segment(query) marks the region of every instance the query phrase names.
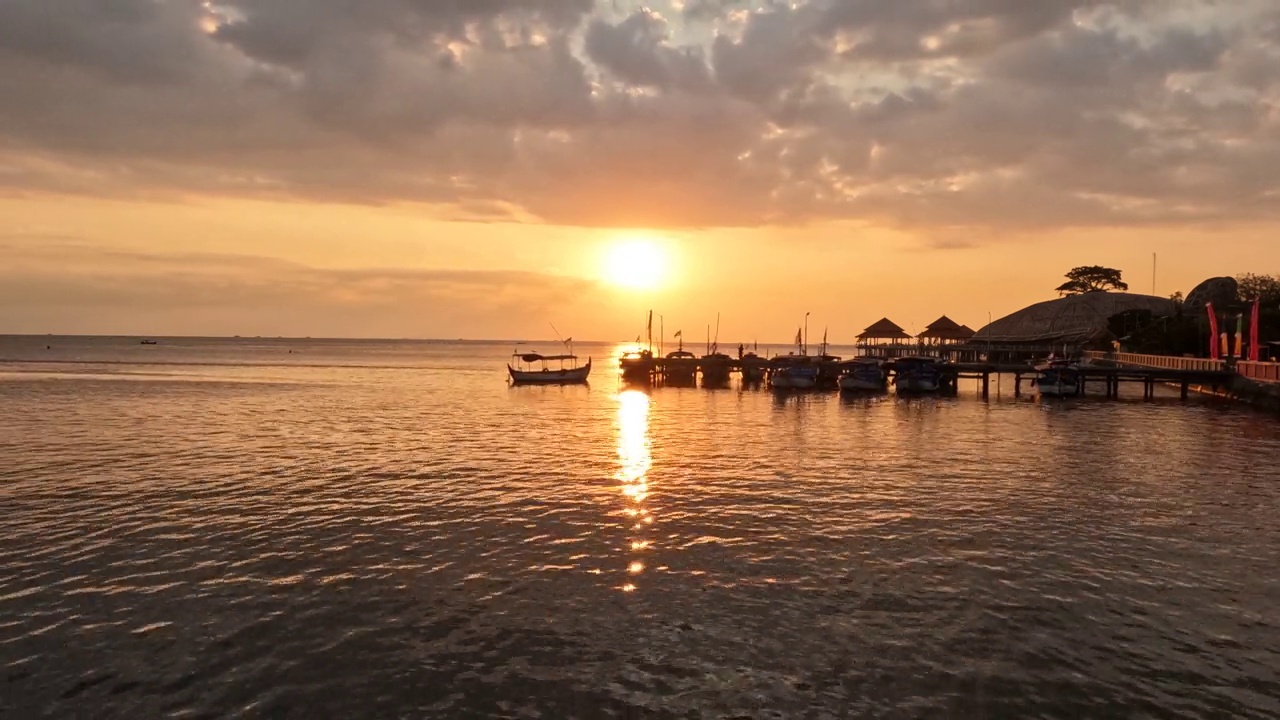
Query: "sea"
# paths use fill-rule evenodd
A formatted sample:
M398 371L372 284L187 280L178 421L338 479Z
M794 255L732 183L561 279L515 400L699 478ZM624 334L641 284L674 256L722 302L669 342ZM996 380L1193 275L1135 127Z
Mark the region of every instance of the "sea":
M954 397L843 396L834 392L776 393L767 389L628 388L617 377L618 345L578 343L574 352L595 362L589 386L510 387L505 366L513 351L560 351L554 343L156 338L153 346L131 337L0 337L0 716L19 718L1280 718L1280 420L1221 400L1126 391L1120 400L1015 398L1012 377L996 379L988 402L968 380Z

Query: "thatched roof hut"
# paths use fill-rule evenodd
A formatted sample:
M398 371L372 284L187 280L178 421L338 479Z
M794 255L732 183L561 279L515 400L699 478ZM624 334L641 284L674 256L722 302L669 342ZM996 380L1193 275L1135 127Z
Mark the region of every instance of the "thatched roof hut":
M930 340L940 342L963 342L972 338L975 333L972 329L962 326L945 315L927 326L925 331L918 336L922 340Z
M1158 316L1168 316L1176 313L1176 304L1171 299L1139 294L1104 292L1100 291L1081 294L1038 303L995 321L978 331L973 338L974 342L1031 344L1042 343L1086 343L1102 339L1108 334L1108 320L1115 315L1132 310L1147 310Z
M891 321L887 318L883 318L865 329L862 333L857 336L857 339L861 341L878 340L908 340L912 337L904 331L901 327Z

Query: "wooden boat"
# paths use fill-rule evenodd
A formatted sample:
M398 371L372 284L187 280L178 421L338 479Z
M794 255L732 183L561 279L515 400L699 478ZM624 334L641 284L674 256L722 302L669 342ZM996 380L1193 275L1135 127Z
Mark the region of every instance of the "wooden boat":
M937 358L916 356L897 358L893 363L894 371L894 378L893 383L896 391L900 393L929 393L936 392L941 388L943 381L941 369L942 361Z
M157 341L153 340L141 340L140 343L142 345L157 345L158 343Z
M666 383L673 385L691 386L696 384L698 365L698 357L692 353L682 349L666 354L664 366L664 379Z
M745 352L741 359L742 382L746 384L758 384L764 381L769 363L754 352Z
M636 383L646 383L650 381L655 366L653 353L647 349L625 352L619 359L619 363L624 381Z
M722 387L729 384L732 365L732 358L725 353L713 352L702 357L700 362L704 387Z
M772 386L776 389L812 389L817 385L819 377L819 367L812 362L813 358L802 355L775 356L772 365L770 380Z
M1052 359L1047 362L1036 367L1038 373L1033 382L1040 395L1051 397L1074 397L1080 394L1080 372L1077 364L1070 360L1064 359Z
M586 383L591 370L592 362L590 357L585 365L579 366L577 362L578 358L572 354L545 356L535 353L514 353L513 360L522 368L518 369L509 363L508 369L512 384L579 384ZM560 363L557 368L550 367L549 363ZM566 368L567 363L572 366ZM540 365L538 369L533 368Z
M842 365L843 371L839 380L839 386L841 390L850 391L883 391L887 389L887 375L884 369L883 363L879 358L856 358Z

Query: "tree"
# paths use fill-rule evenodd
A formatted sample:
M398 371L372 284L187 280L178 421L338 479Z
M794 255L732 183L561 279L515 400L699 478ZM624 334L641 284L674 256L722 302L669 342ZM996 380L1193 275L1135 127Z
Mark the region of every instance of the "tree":
M1238 285L1238 292L1240 299L1248 302L1259 301L1264 305L1271 306L1280 305L1280 279L1273 276L1248 273L1240 275L1236 278Z
M1112 289L1123 291L1127 291L1129 286L1121 278L1122 274L1120 270L1098 266L1084 266L1075 268L1065 274L1069 281L1055 289L1060 295L1065 296Z

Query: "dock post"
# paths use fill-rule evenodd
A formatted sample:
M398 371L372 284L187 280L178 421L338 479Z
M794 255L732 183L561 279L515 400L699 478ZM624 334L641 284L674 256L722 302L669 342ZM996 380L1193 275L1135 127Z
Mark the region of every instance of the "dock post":
M1021 397L1021 389L1022 377L1021 373L1015 374L1015 392L1014 394L1015 398Z
M989 386L990 372L984 372L981 379L982 386L981 390L982 394L982 398L984 401L989 399Z
M1189 396L1189 383L1185 381L1181 383L1180 390L1181 399L1185 401Z

